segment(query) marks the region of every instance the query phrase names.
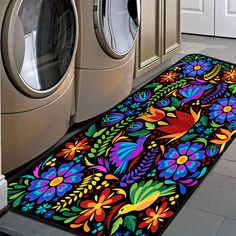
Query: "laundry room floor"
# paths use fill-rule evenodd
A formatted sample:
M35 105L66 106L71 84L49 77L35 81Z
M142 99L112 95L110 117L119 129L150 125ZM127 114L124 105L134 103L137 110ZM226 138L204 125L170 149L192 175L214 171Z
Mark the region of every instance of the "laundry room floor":
M208 236L235 236L236 228L236 202L235 198L236 194L236 141L234 141L226 151L223 156L216 166L193 195L164 233L163 236L197 236L201 235ZM163 70L187 54L198 53L228 61L236 64L236 39L229 39L189 35L183 35L182 40L182 51L176 56L163 65ZM24 217L12 212L9 212L0 219L0 236L2 230L6 235L17 236L50 236L54 235L61 236L68 236L73 234L62 231L58 229ZM69 135L76 131L74 128Z

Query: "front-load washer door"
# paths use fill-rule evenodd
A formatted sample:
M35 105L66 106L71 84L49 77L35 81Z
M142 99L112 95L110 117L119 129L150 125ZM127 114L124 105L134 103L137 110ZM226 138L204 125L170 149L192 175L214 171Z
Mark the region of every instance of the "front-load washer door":
M117 59L123 58L129 53L133 46L135 42L138 32L140 21L140 0L94 0L94 8L93 6L94 14L94 26L97 38L103 50L111 57Z
M13 0L9 5L3 26L3 37L2 41L3 61L10 79L16 88L27 95L31 97L39 98L48 96L57 89L66 77L76 50L77 40L77 34L78 26L76 10L73 0Z

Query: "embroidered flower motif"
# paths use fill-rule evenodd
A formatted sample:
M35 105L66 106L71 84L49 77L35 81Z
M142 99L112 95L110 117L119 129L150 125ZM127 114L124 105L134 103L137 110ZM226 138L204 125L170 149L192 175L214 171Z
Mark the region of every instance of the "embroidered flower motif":
M191 145L190 142L185 142L187 143L180 144L177 149L173 148L170 148L168 152L164 155L166 159L164 160L160 160L158 169L163 170L160 174L160 177L163 177L167 179L173 176L174 176L174 180L177 180L181 178L186 176L188 172L194 173L199 166L201 165L199 161L205 158L205 151L200 149L202 149L203 145L201 144L195 143Z
M236 81L236 68L233 69L228 71L224 71L224 76L223 74L222 80L226 81L227 82L231 82L235 83Z
M171 211L170 212L168 207L167 209L167 202L165 202L159 207L158 205L155 210L154 210L150 208L147 209L146 212L147 217L143 219L144 221L137 227L142 228L146 228L150 229L152 233L158 232L157 231L159 227L159 222L163 222L164 220L165 219L170 217L173 216L174 213Z
M176 73L172 71L169 71L168 73L161 75L160 74L161 80L160 82L162 83L169 82L174 82L179 78L177 77L181 74L180 73Z
M55 195L60 197L64 196L66 192L70 191L72 188L72 184L79 183L83 174L81 173L84 168L84 167L79 164L74 166L74 162L70 162L69 164L62 164L58 169L58 170L54 167L51 168L46 172L41 175L41 179L34 180L30 183L30 187L28 189L29 193L25 196L25 198L30 200L31 201L38 199L37 204L39 204L46 201L46 202L52 200Z
M101 196L95 195L94 200L85 200L80 203L81 208L85 209L81 214L75 221L73 225L73 228L79 227L83 225L88 225L86 224L88 223L84 224L83 222L88 220L92 221L95 217L96 222L102 222L105 218L106 214L104 209L108 209L111 208L111 205L119 201L124 196L120 195L116 195L112 194L111 195L110 188L107 188L102 191Z
M210 114L210 119L215 119L216 122L221 124L227 121L229 122L231 121L235 121L236 119L236 99L235 97L231 97L229 98L225 98L218 100L218 102L212 105L209 109L211 111Z
M63 149L62 152L59 153L55 156L63 156L67 158L68 160L72 160L75 157L76 153L80 153L82 149L83 150L86 150L92 147L89 145L87 145L87 138L85 138L79 141L76 141L75 144L71 142L66 143L65 145L66 149Z
M194 77L198 75L203 75L207 73L212 67L210 62L208 62L204 59L199 59L201 60L195 60L190 62L186 65L185 66L183 71L185 75L191 76Z

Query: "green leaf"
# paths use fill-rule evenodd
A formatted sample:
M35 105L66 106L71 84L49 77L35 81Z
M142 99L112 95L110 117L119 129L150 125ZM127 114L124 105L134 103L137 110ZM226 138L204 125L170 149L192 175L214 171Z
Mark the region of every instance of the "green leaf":
M126 216L124 219L124 227L125 227L131 231L132 232L134 232L136 227L136 221L137 217L130 215L131 216Z
M147 122L145 124L148 130L154 130L156 128L155 125L155 124Z
M158 84L154 90L154 92L158 91L159 90L163 87L163 84L159 84L159 86Z
M207 140L204 138L196 138L198 139L194 140L194 142L201 142L205 144L206 147L207 145Z
M220 124L216 124L213 120L210 125L215 128L218 128L224 126L224 124L218 125Z
M69 217L74 217L76 213L77 216L77 213L70 212L66 211L65 210L62 214L63 216L68 218Z
M67 219L59 216L53 216L53 219L57 221L60 221L65 220Z
M69 211L71 210L68 208L62 208L60 211L60 212Z
M25 194L21 196L14 201L13 206L15 208L20 205L21 202L23 197L24 197Z
M152 83L148 85L143 88L154 88L162 84L159 83Z
M74 212L78 212L83 211L79 208L74 206L72 206L71 210Z
M104 133L102 132L105 132L107 128L104 128L99 131L95 133L94 133L93 137L95 138L98 137Z
M166 107L162 108L163 110L171 112L176 110L177 109L173 106L169 107Z
M96 127L95 124L91 126L85 134L87 135L85 136L92 137L96 131Z
M8 198L11 200L16 199L17 198L24 193L26 192L24 191L20 191L22 192L18 192L18 193L13 195Z
M123 224L123 220L122 217L119 217L114 223L112 226L111 232L111 236L112 235L117 231L121 224L122 225Z
M202 124L206 127L208 126L208 117L204 116L200 119L200 120Z
M234 85L230 85L229 88L232 93L236 95L236 84L232 84Z
M197 134L191 134L189 135L184 135L180 140L180 141L184 141L184 142L192 139L198 136Z
M96 153L98 151L94 148L92 148L89 150L93 153Z
M89 152L88 157L93 158L96 156L92 153L90 153Z
M139 130L141 131L134 132L129 134L129 136L135 137L144 136L145 136L151 133L150 132L149 130Z
M76 219L77 217L78 219L78 215L75 216L65 220L64 223L66 224L70 223Z
M180 107L180 106L182 102L182 101L177 98L173 97L171 97L171 105L177 108Z

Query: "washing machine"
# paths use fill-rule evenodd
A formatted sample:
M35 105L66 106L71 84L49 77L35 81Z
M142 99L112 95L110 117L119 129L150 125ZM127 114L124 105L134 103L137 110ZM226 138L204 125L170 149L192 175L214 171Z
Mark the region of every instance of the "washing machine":
M130 92L132 88L134 67L134 57L135 43L138 33L140 21L140 0L76 0L76 3L80 27L80 37L76 57L76 77L75 81L76 87L76 99L74 121L79 122L97 115L107 110L125 98Z
M75 89L74 78L75 56L78 38L78 21L76 8L74 0L1 0L0 15L1 49L1 91L2 109L1 113L2 125L2 163L3 173L6 173L18 167L36 157L45 151L63 137L69 127L74 101L74 93Z

